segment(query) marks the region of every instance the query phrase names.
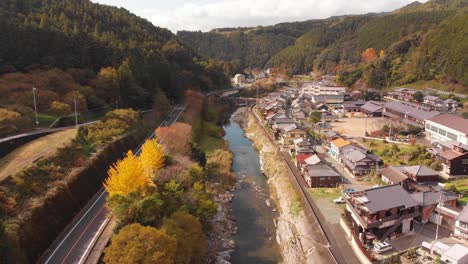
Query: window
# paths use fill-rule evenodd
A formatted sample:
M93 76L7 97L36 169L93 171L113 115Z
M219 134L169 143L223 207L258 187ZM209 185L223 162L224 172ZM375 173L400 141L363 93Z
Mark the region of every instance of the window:
M456 141L457 139L457 135L454 134L450 132L447 132L447 137L451 139Z
M468 165L468 159L463 159L462 162L462 164L467 165Z
M320 181L326 180L326 177L320 177Z
M431 131L433 131L437 133L438 132L438 128L434 126L431 126Z
M426 123L425 128L426 126L426 130L430 130L431 126L431 125Z
M445 136L446 136L447 132L446 130L439 128L439 134Z

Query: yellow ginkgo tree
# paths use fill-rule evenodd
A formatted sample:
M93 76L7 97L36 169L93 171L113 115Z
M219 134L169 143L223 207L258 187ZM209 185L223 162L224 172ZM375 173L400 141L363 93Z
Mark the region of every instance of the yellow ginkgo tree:
M144 170L147 175L151 178L155 172L164 166L165 156L161 145L157 141L156 139L147 140L143 145L141 153L139 159Z

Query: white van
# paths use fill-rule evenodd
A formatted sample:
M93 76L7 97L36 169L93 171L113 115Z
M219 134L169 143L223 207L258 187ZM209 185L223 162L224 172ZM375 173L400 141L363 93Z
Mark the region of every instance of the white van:
M393 248L392 247L388 242L381 242L374 245L374 251L379 254L389 251Z

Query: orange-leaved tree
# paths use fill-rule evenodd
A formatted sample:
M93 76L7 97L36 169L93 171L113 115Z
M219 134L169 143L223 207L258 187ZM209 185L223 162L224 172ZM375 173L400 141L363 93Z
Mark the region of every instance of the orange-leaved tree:
M192 126L188 124L178 122L173 125L169 127L159 127L156 131L156 135L159 141L163 146L166 152L173 155L177 154L191 156L191 146L190 141L192 137Z
M144 170L149 177L152 177L154 173L164 166L165 156L161 145L157 141L156 139L150 139L143 144L141 153L139 159Z
M145 171L143 166L138 157L137 158L130 149L124 159L118 161L110 167L108 173L108 177L105 182L104 185L108 192L110 196L117 195L126 195L132 192L139 191L145 192L145 191L152 183L151 179Z
M362 59L367 63L374 61L377 59L378 59L378 55L374 48L368 48L360 55L362 55Z

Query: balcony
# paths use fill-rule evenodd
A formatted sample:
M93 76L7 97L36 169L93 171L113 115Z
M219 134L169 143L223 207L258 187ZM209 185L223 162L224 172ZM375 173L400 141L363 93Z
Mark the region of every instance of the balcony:
M353 216L358 219L361 225L362 226L366 229L378 228L382 228L390 226L397 222L397 221L401 219L402 221L407 219L416 217L420 215L419 211L415 209L414 212L409 213L405 212L400 212L400 214L391 215L377 220L374 220L362 215L357 208L354 207L352 203L347 200L347 208L349 208L352 213Z

